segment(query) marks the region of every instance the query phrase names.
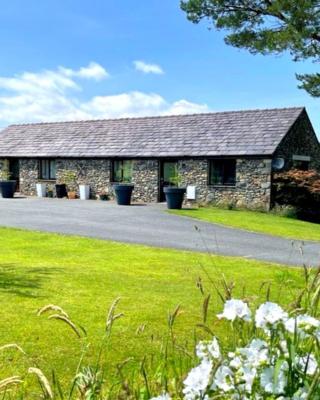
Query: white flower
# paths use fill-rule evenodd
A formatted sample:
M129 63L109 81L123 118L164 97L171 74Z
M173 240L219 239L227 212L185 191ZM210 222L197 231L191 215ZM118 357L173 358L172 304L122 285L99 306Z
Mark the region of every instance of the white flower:
M276 324L280 322L286 322L288 315L278 304L270 302L266 302L260 306L257 310L255 315L255 319L256 327L266 329L270 329L270 327L275 327Z
M202 359L211 357L214 359L219 359L221 354L219 344L216 338L214 336L211 342L207 342L203 341L199 342L197 346L196 347L196 355L197 353L198 358Z
M230 391L230 390L234 389L233 378L233 373L229 367L222 365L217 370L215 374L213 384L211 388L211 389L215 390L214 389L218 388L226 392Z
M296 392L295 393L292 398L292 400L303 400L307 399L308 393L308 388L307 390L304 386L303 388L301 388Z
M303 357L299 357L297 360L297 363L299 367L302 371L303 372L305 371L307 375L314 375L317 370L318 366L318 365L317 361L313 354L308 355Z
M251 393L253 384L255 379L257 375L257 368L264 366L269 364L268 355L268 349L267 344L265 341L258 339L253 339L249 345L243 348L237 348L235 353L229 353L229 357L231 360L229 366L234 372L234 383L238 391L244 393Z
M266 365L268 361L268 350L267 343L264 341L260 339L253 339L250 344L246 347L245 348L241 348L237 351L240 353L242 357L245 357L246 361L246 363L252 366L253 367L258 367L262 365Z
M320 325L320 321L306 314L302 314L304 315L298 315L298 316L294 318L294 317L288 319L285 324L287 331L293 334L296 328L299 334L308 334L313 332L318 329L319 329Z
M285 376L285 371L288 367L286 363L283 363L277 375L275 377L275 372L274 367L270 367L266 368L261 372L260 379L260 383L262 387L266 393L277 394L282 394L284 391L287 381L286 374Z
M289 357L288 346L286 340L280 340L279 345L280 350L284 353L285 357Z
M209 359L204 358L198 366L192 369L189 373L187 377L184 381L184 387L183 391L186 400L193 400L198 398L202 398L208 386L212 369L212 361L208 360Z
M229 300L227 300L224 305L224 308L223 313L217 315L218 319L224 318L228 320L233 321L237 318L242 319L245 321L250 321L251 319L251 312L247 304L241 300L233 299Z
M151 399L149 400L171 400L171 397L168 395L170 394L164 393L162 395L155 397L154 397Z
M242 367L242 359L240 357L236 356L234 356L230 362L229 365L232 368L238 370Z
M252 389L252 386L257 373L257 371L256 369L251 367L252 366L245 366L240 370L241 374L241 378L244 382L244 390L247 392L251 393Z

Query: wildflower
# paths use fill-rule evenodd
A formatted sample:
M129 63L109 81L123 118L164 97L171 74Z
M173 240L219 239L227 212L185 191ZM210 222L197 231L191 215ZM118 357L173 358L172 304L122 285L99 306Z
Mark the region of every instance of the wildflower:
M318 364L313 354L310 354L303 357L298 358L297 363L300 369L308 375L314 375L318 368Z
M168 395L170 394L164 393L162 395L155 397L154 397L149 400L171 400L171 397Z
M268 357L268 351L267 344L265 341L258 339L253 339L249 345L245 347L236 349L236 353L229 353L229 358L231 358L229 365L230 368L232 368L234 375L234 380L236 387L239 392L247 393L251 393L253 384L255 379L257 375L257 368L268 365L269 362Z
M232 357L232 359L229 364L230 367L236 370L239 370L241 367L243 363L241 358L239 356L235 356L235 354L234 353L230 353L229 356L231 355Z
M307 399L308 395L308 388L307 390L304 386L303 388L298 388L300 389L296 392L294 394L292 398L292 400L303 400Z
M214 336L211 342L207 342L203 341L199 342L197 346L196 347L196 353L198 357L198 358L202 359L211 357L214 359L219 359L221 354L220 353L220 349L219 344L216 338Z
M314 354L300 353L309 342L297 341L302 346L295 346L290 335L297 332L302 335L320 337L320 321L310 315L304 314L289 318L287 313L276 303L266 302L257 309L254 320L255 326L264 330L269 337L272 329L276 340L272 341L259 339L261 332L253 330L256 335L250 341L246 341L244 347L234 347L227 357L223 357L217 338L213 337L211 341L200 341L196 347L196 353L201 361L200 365L192 370L184 382L184 400L208 400L215 398L234 400L261 400L266 398L282 400L305 400L315 393L319 395L319 390L313 383L320 370L318 362L318 352ZM251 321L251 313L248 305L240 300L232 299L225 303L223 312L218 317L232 321L238 320ZM236 325L235 329L241 329L242 325ZM315 344L310 339L310 347ZM246 340L242 338L240 343Z
M242 385L245 392L251 393L254 380L256 376L257 372L257 370L248 365L247 366L245 365L238 371L239 373L239 377L243 383L243 385Z
M280 340L279 344L279 348L281 351L285 356L285 357L289 357L288 347L287 342L286 340Z
M288 315L278 304L270 302L266 302L260 306L257 310L255 315L255 319L256 327L266 329L274 328L279 322L286 322Z
M241 300L233 299L229 300L227 300L224 305L224 308L223 313L217 315L219 319L224 318L228 320L233 321L237 318L241 319L245 321L250 321L251 319L251 312L247 304Z
M304 315L298 315L297 317L293 317L288 319L285 324L287 331L293 334L295 331L297 328L297 332L303 336L305 336L305 334L309 334L315 332L320 326L320 321L306 314L302 314Z
M206 358L204 358L199 365L191 370L188 375L184 382L185 388L184 386L183 392L185 396L185 400L194 400L198 398L202 398L204 395L207 388L209 384L210 379L212 370L212 362Z
M222 365L217 370L215 374L213 383L211 387L214 391L217 387L225 392L227 392L234 389L233 378L233 373L229 367Z
M267 343L264 341L260 339L253 339L249 345L247 347L239 349L239 354L240 352L241 356L246 358L246 363L254 367L258 367L264 365L268 362L268 352Z
M275 394L280 394L284 393L285 387L287 383L286 374L285 376L285 371L288 367L286 362L284 362L281 367L279 371L275 377L275 372L274 367L268 367L264 369L261 373L260 378L260 383L262 387L266 393Z

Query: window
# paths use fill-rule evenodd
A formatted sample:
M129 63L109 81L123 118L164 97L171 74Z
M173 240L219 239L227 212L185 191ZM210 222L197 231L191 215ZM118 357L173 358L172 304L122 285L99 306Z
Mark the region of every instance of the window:
M40 160L39 165L39 178L41 179L48 180L52 180L56 179L56 162L55 160L51 160L45 159L47 160Z
M112 172L113 182L126 183L130 183L132 180L132 176L133 164L132 160L115 160L113 163L113 167Z
M308 170L311 159L311 156L299 155L294 154L292 157L293 162L292 164L293 168L295 168L301 170Z
M210 160L209 179L209 185L235 186L236 182L236 159L218 159L216 160Z
M301 160L293 160L293 168L306 171L309 170L309 161Z

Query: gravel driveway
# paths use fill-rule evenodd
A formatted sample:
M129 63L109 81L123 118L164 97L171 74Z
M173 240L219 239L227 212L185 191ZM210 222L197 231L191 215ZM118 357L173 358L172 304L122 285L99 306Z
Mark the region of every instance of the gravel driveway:
M14 227L67 234L71 234L132 243L138 243L155 246L198 251L208 251L219 254L244 257L291 265L300 265L304 262L314 266L320 263L320 243L295 241L280 238L221 226L165 213L165 204L135 205L128 207L118 206L111 202L49 199L29 198L16 198L14 199L0 199L0 225ZM301 252L301 246L303 250L303 256Z

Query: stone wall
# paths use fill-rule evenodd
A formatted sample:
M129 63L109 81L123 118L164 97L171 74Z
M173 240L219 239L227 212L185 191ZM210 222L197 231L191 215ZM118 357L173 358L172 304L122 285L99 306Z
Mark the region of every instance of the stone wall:
M50 181L40 180L47 183L47 188L55 193L54 187L55 183L65 183L65 175L69 172L75 173L75 181L69 185L69 189L76 192L79 197L79 184L90 184L90 190L91 198L96 198L99 193L106 192L113 198L114 196L112 188L111 175L111 162L107 159L56 159L56 181ZM158 198L158 160L133 160L133 182L135 186L133 197L133 201L152 202L156 202ZM38 160L34 159L19 159L20 173L20 189L22 194L32 196L36 195L36 184L39 180ZM4 161L0 159L0 171Z
M86 184L90 186L90 192L91 198L96 198L99 193L104 192L111 194L110 173L110 160L106 159L56 159L56 171L57 183L65 183L64 175L69 172L73 172L75 175L75 181L69 185L69 190L76 191L79 197L79 184Z
M91 197L95 198L99 192L107 192L111 193L110 172L110 160L96 160L74 159L56 159L56 181L48 180L41 180L41 182L47 183L47 188L55 193L55 183L64 183L64 177L65 173L70 171L75 173L75 182L71 184L69 189L76 191L79 196L79 184L89 184L91 189ZM19 159L20 179L20 190L22 194L30 196L36 195L36 183L39 182L39 163L37 159ZM3 158L0 162L0 172L4 161Z
M187 160L179 162L179 169L184 185L196 185L196 201L200 203L210 203L224 205L231 204L238 207L243 207L255 209L270 209L271 167L271 159L237 159L236 166L236 185L231 187L225 186L212 186L208 185L208 172L209 168L207 160L195 160Z
M90 185L91 197L95 199L100 192L107 192L112 199L114 196L111 179L111 161L107 159L86 160L62 159L58 159L56 163L57 179L57 183L63 183L65 173L70 171L76 173L76 180L74 184L69 187L78 192L79 184L86 184ZM156 202L158 189L158 160L133 160L133 171L132 182L135 186L133 194L133 201L150 202Z
M292 155L311 156L310 168L320 170L320 145L308 116L306 112L304 111L292 127L289 132L282 141L274 155L274 158L285 158L285 170L292 168L293 164Z
M214 203L226 205L231 204L241 207L268 209L270 204L270 192L271 160L265 159L237 159L236 183L235 187L217 186L208 186L208 159L187 159L178 161L178 169L182 179L182 185L196 185L196 201L200 203ZM79 184L90 184L92 198L96 198L98 193L107 192L113 199L113 194L111 178L111 162L107 159L56 159L56 169L57 183L64 183L64 175L70 171L75 173L75 182L68 187L78 193ZM132 181L135 186L133 194L133 201L156 202L158 198L158 186L159 160L133 160L133 177ZM23 194L32 196L36 195L36 184L38 180L38 159L20 159L20 189ZM54 190L55 181L46 181L48 189ZM0 169L2 164L0 159Z
M158 202L158 178L159 164L157 160L133 160L133 172L132 183L135 185L133 193L133 201L152 202Z
M36 195L36 184L38 181L38 160L34 159L20 159L19 162L20 185L20 191L22 194L32 196Z

